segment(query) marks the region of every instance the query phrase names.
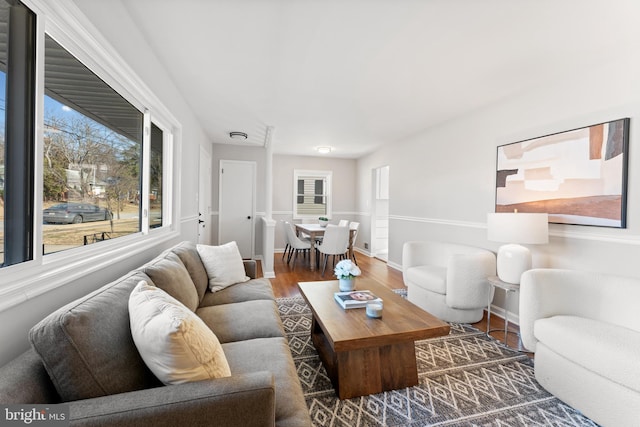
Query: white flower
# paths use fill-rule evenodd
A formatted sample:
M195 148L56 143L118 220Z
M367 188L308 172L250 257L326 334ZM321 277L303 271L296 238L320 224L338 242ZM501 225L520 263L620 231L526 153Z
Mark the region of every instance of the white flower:
M342 279L348 279L353 278L360 275L361 271L357 265L350 260L342 260L336 264L334 271L337 278Z

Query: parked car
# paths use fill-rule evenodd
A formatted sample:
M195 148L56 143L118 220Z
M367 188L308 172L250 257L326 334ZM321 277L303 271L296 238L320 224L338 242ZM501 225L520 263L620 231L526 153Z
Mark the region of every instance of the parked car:
M87 203L60 203L43 210L43 223L47 223L66 224L108 220L112 219L112 214L108 209L100 207L96 205Z

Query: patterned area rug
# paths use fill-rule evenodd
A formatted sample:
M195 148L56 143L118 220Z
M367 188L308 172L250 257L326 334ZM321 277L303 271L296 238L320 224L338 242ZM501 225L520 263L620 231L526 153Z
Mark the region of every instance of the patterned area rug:
M469 325L452 323L451 335L417 342L416 349L419 377L419 386L339 401L310 339L311 313L304 300L299 297L277 299L278 305L314 426L352 427L357 426L593 426L598 425L548 393L535 381L532 361L525 355L514 351Z

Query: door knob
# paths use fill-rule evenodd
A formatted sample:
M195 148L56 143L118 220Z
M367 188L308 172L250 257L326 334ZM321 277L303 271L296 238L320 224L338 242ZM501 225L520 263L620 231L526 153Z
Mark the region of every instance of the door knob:
M251 216L247 216L247 219L251 219Z

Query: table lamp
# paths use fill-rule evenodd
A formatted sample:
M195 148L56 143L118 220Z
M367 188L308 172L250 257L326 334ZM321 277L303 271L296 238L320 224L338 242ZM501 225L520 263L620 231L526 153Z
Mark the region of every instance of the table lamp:
M497 276L504 282L515 284L519 284L522 273L532 268L532 261L530 250L520 244L543 244L548 243L548 213L520 213L516 211L512 213L489 213L487 217L488 235L488 240L508 243L499 248L497 256Z

